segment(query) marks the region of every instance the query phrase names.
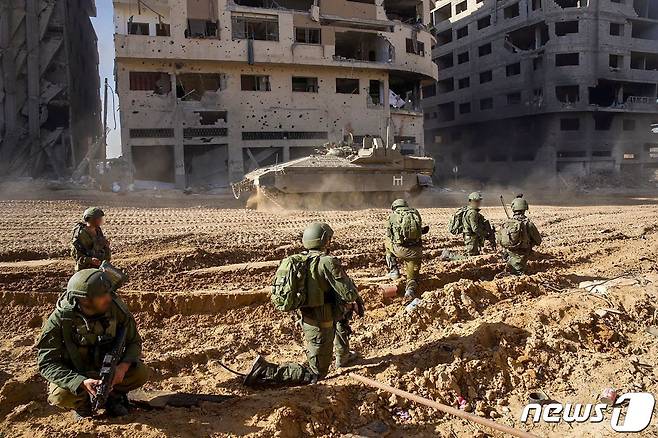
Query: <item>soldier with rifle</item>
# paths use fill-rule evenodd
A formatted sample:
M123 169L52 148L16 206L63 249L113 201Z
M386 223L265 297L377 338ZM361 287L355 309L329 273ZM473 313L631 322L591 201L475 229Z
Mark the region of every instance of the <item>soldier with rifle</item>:
M44 325L36 347L39 372L49 382L48 399L50 404L66 409L73 409L76 420L90 417L103 407L109 416L122 416L127 414L129 406L127 393L142 386L148 379L148 369L141 361L142 342L134 318L116 292L117 287L126 279L116 275L118 271L105 262L100 268L84 269L73 275L68 283L66 292L60 297L54 310Z
M75 270L79 271L83 269L94 268L98 268L104 260L110 262L111 256L111 252L109 242L105 237L101 229L104 219L104 214L103 210L97 207L90 207L83 212L83 222L76 224L73 230L71 242L71 254L75 262Z

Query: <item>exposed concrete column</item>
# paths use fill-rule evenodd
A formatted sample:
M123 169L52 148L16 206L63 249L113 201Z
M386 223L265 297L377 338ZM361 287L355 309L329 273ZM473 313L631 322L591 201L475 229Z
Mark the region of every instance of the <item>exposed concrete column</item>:
M171 74L172 88L172 98L174 101L173 124L174 134L174 150L175 184L176 188L183 189L186 187L186 181L184 155L184 147L183 143L184 139L183 130L183 109L176 95L176 80L177 74Z

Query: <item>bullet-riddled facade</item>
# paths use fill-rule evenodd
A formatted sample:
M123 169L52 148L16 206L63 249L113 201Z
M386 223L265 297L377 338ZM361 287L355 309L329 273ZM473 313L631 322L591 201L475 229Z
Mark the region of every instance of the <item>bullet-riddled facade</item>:
M432 36L428 30L431 1L345 0L227 0L115 0L116 50L116 77L121 110L123 155L132 163L135 179L174 183L179 187L211 186L224 187L254 168L308 155L320 144L339 141L351 132L356 141L367 134L385 137L389 126L389 142L399 143L405 153L423 153L424 131L420 102L422 86L435 82L437 69L431 58Z
M650 124L658 122L658 1L648 0L439 0L432 11L433 31L438 39L433 55L440 71L436 89L426 93L426 150L437 159L438 169L445 175L488 181L507 182L532 178L538 182L554 181L561 184L573 177L588 177L596 174L621 176L649 181L655 178L658 167L658 145L650 132Z

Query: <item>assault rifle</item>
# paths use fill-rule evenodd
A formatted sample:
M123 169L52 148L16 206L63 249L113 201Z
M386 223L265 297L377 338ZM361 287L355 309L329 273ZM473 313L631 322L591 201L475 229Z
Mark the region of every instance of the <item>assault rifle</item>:
M112 385L115 375L117 366L125 353L126 341L126 329L122 325L119 329L116 341L111 351L105 354L100 371L99 379L101 383L96 388L96 396L92 397L92 408L94 413L104 407L112 390Z

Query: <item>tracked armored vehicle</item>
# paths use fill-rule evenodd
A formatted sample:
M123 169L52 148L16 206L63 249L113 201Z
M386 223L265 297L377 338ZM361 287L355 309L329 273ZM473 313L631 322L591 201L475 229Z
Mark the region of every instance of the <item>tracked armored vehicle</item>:
M434 159L427 157L403 156L396 144L389 148L384 146L381 138L366 138L360 149L356 150L346 145L328 148L317 154L273 166L257 169L247 174L242 181L232 184L234 196L239 199L249 193L248 206L255 207L262 203L272 202L281 206L303 208L356 208L366 206L382 206L396 198L418 193L425 188L432 186L432 176L434 169Z

